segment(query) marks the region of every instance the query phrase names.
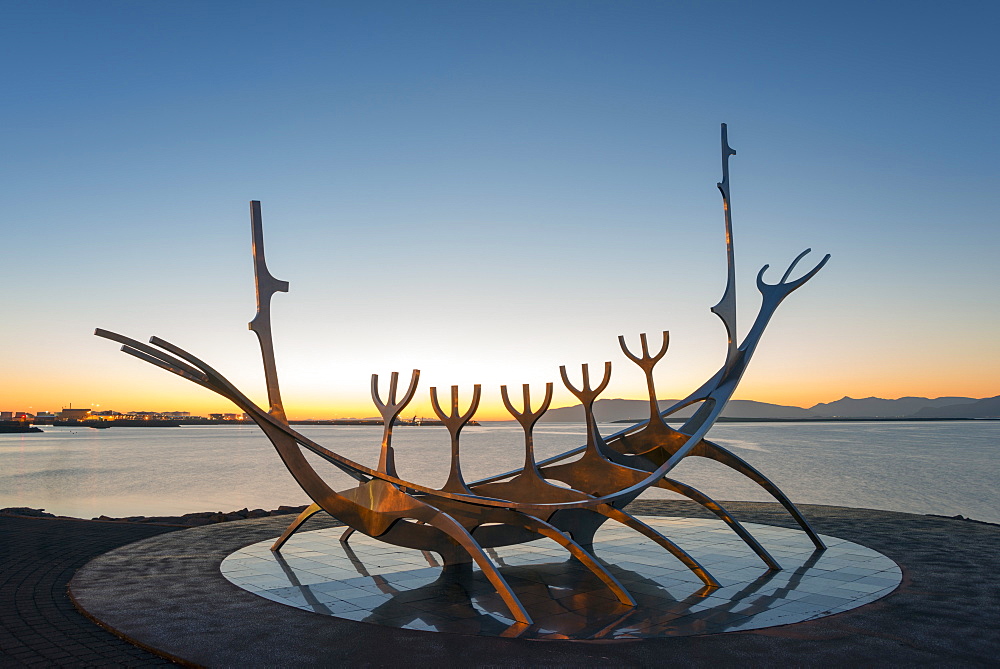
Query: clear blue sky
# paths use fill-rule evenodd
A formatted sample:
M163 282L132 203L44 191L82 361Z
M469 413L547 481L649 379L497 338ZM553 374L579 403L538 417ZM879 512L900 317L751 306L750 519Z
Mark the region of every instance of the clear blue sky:
M124 356L89 333L96 325L136 336L161 335L203 356L260 398L260 377L253 336L244 329L253 312L247 200L262 199L271 272L291 282L292 293L275 297L275 331L287 403L293 415L367 415L367 375L420 366L428 385L484 383L493 406L498 384L557 380L557 365L614 360L617 374L606 396L642 397L641 376L617 351L616 335L671 329L672 351L659 380L663 396L683 396L722 362L722 331L709 309L724 289L717 124L729 123L742 328L748 326L758 303L752 277L764 262L781 268L803 248L834 255L829 267L783 306L745 381L741 397L804 405L848 395L997 395L1000 366L996 207L997 3L547 2L58 2L5 3L0 35L5 100L0 109L0 273L7 306L0 324L0 409L58 410L60 403L123 409L226 409L201 391Z

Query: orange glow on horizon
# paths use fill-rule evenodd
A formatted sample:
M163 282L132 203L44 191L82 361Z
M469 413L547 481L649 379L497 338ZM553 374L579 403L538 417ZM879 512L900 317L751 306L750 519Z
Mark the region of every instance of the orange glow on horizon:
M896 399L903 397L969 397L975 399L997 396L997 389L984 387L934 386L929 383L923 387L908 386L903 390L897 385L844 387L840 391L829 387L801 388L793 395L788 390L749 385L744 391L737 393L734 399L755 401L778 405L809 408L817 404L833 402L846 396L857 399L869 397ZM144 395L132 394L110 397L102 392L99 402L89 402L90 397L71 393L73 407L127 412L134 411L188 411L194 416L206 416L211 413L231 413L239 411L235 405L209 397L165 393ZM358 399L335 403L320 401L286 402L286 412L291 420L317 419L378 418L378 411L369 399ZM72 402L49 397L23 395L19 398L0 394L0 409L5 411L56 412ZM513 420L499 399L484 399L474 418L479 421L505 421ZM408 419L412 417L436 419L429 400L420 399L413 402L399 417ZM617 394L602 399L648 400L641 392ZM579 404L570 396L564 401L553 400L551 409ZM662 399L677 399L682 396L678 393L660 393ZM257 397L258 405L267 406L262 397Z
M844 398L956 397L983 398L999 395L994 368L970 355L958 354L935 366L913 366L907 356L888 357L869 352L854 355L853 365L832 357L818 359L804 351L783 347L781 358L772 350L762 350L748 371L734 398L804 408ZM4 369L4 383L0 389L0 411L55 412L65 406L120 411L187 411L195 416L238 411L228 401L178 378L155 371L119 363L116 351L96 349L98 354L46 367L42 362L15 360ZM294 419L371 418L379 416L361 374L354 374L346 387L331 386L323 375L311 377L289 373L282 392L287 415ZM500 401L498 380L505 380L506 370L483 366L480 378L484 379L483 398L475 420L491 421L512 419ZM657 376L657 388L660 399L683 398L708 376L704 369L666 370ZM644 382L630 367L616 364L616 377L601 398L646 400ZM248 365L230 378L260 406L268 406L258 371ZM426 389L431 385L445 386L429 377L422 383L413 403L401 417L435 418ZM576 400L557 382L551 408L577 405ZM460 378L460 409L467 407L471 386ZM557 380L541 375L531 380L533 390L540 381Z

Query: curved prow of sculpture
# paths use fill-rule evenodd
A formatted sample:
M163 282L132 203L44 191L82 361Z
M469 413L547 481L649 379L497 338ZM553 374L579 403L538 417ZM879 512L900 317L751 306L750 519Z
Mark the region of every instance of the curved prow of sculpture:
M287 423L272 415L268 415L213 368L181 348L154 336L149 340L154 346L146 345L119 334L98 329L96 335L122 343L122 351L188 379L231 401L254 420L273 444L292 475L309 496L326 510L343 509L352 504L331 489L308 462L299 449L294 438L278 426L287 428ZM356 478L367 480L358 473L353 472ZM277 426L269 421L278 421Z
M810 280L824 267L831 257L828 253L810 270L797 279L789 281L789 276L801 259L812 251L809 247L793 259L779 281L773 285L763 281L763 275L770 266L766 263L758 273L756 280L757 287L762 295L762 304L757 318L750 331L740 346L741 351L745 352L756 345L765 327L782 301L789 295Z
M712 399L724 405L729 400L742 377L770 320L783 300L790 294L802 286L822 269L830 258L830 254L826 254L817 265L798 279L788 280L797 263L812 250L807 248L792 261L780 280L774 284L767 284L762 277L770 265L763 265L757 276L757 286L762 295L762 300L758 313L750 330L739 345L735 359L731 361L710 380L689 397ZM696 430L711 409L706 403L679 430L688 435Z

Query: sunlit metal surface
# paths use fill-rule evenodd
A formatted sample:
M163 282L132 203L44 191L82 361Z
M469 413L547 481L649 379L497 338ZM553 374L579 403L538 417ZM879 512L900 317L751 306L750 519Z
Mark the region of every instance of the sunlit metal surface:
M792 271L808 250L797 256L776 285L764 282L765 264L756 281L763 298L758 316L743 341L737 342L735 277L729 181L729 158L734 154L722 125L723 181L718 184L724 202L728 280L722 299L712 310L722 320L730 342L721 369L688 397L662 412L658 405L653 376L654 366L666 355L670 337L665 331L659 351L651 354L645 333L640 335L641 354L634 353L620 336L622 352L645 373L650 407L650 418L603 439L598 431L592 405L611 380L612 365L606 362L602 382L592 388L587 364L583 365L580 389L571 382L564 366L560 370L563 382L584 406L588 442L582 447L539 462L535 459L532 429L551 403L553 383L546 384L544 399L532 410L530 387L523 385L521 409L515 408L505 386L500 389L505 406L524 431L525 462L520 469L470 483L462 476L459 453L460 432L477 410L482 389L476 384L468 411L459 415L457 386L452 388L450 414L441 409L435 388L430 391L434 409L451 436L451 467L447 483L438 490L404 480L396 469L391 441L394 422L416 394L420 371L414 369L403 397L397 401L398 372L392 372L386 399L382 399L377 375L372 375L372 398L385 423L379 459L374 468L347 459L300 434L289 425L280 394L271 330L270 301L275 292L287 292L289 284L271 276L265 260L260 202L250 203L257 303L257 313L250 325L260 342L269 404L267 411L254 403L216 370L181 348L153 336L149 345L100 329L94 334L123 343L122 351L174 373L229 399L260 426L293 476L313 501L270 548L278 552L309 517L323 510L349 526L340 540L347 551L351 534L357 532L387 544L439 554L449 574L469 572L474 562L494 589L513 622L504 635L519 636L534 620L495 562L493 549L524 544L541 536L552 540L602 583L623 620L637 603L610 567L595 559L592 552L595 533L608 519L648 539L670 554L704 584L695 596L708 597L721 584L704 565L659 530L625 511L625 506L653 485L685 495L716 514L758 555L772 573L782 567L751 533L714 500L667 474L688 455L711 458L749 477L782 503L808 535L816 549L825 549L823 542L783 493L757 470L722 447L704 439L735 390L771 317L783 299L814 276L829 259L829 255L798 279L788 281ZM305 458L303 447L359 481L357 487L335 492ZM681 408L701 403L694 415L675 429L664 420Z
M451 413L447 414L442 409L439 403L436 388L430 387L430 396L433 410L449 432L451 440L451 462L449 476L442 490L459 493L471 493L466 483L461 470L459 446L460 433L464 427L474 415L479 405L481 397L481 384L475 384L470 407L464 414L459 415L459 403L458 386L451 386Z

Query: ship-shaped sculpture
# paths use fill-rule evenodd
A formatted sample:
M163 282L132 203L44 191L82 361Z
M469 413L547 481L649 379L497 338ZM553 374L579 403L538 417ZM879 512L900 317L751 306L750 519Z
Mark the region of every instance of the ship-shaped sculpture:
M770 480L739 457L705 437L732 396L770 320L782 300L813 277L828 262L829 254L800 278L789 280L794 268L809 250L796 257L776 284L764 282L765 264L756 278L763 299L757 317L743 340L737 342L735 277L728 161L733 154L722 124L722 181L718 184L724 207L728 278L723 298L711 309L722 321L728 335L728 351L722 368L686 398L661 412L652 379L655 365L666 355L669 339L666 331L655 353L642 333L637 354L620 336L621 350L645 373L650 407L649 419L602 438L594 416L593 403L611 380L611 362L605 363L601 380L595 386L585 363L579 387L561 366L562 381L583 405L587 431L586 445L540 462L534 458L532 427L549 407L554 384L546 384L543 399L533 406L529 385L523 385L520 406L503 385L500 394L507 409L524 430L524 467L475 482L465 481L460 464L460 435L478 407L482 387L475 385L467 409L461 412L458 387L451 387L449 408L442 409L436 388L430 388L431 405L451 436L451 461L448 482L439 490L407 481L397 472L392 444L393 423L416 394L420 372L414 369L406 390L399 395L398 373L392 373L384 401L378 375L372 375L371 394L384 422L379 464L372 468L343 457L293 429L288 423L280 394L271 333L270 304L274 292L288 292L288 283L272 277L265 262L260 202L250 202L258 313L249 325L260 341L270 407L259 407L210 365L171 343L153 336L147 344L99 328L94 334L122 343L122 350L229 399L256 423L275 447L284 464L313 502L272 546L276 552L315 513L324 511L349 526L341 541L357 531L390 544L439 553L446 568L477 564L498 592L518 627L526 629L533 619L485 549L518 544L544 537L557 542L601 580L624 607L635 607L635 600L593 554L594 534L604 522L617 521L653 541L700 578L708 595L720 583L680 546L624 509L645 490L656 486L688 497L726 522L772 571L782 568L767 551L723 506L694 488L668 476L689 455L713 459L747 476L779 501L821 551L826 546L787 497ZM335 492L306 459L302 448L320 457L357 480L356 487ZM684 407L701 404L693 416L674 429L664 419Z

